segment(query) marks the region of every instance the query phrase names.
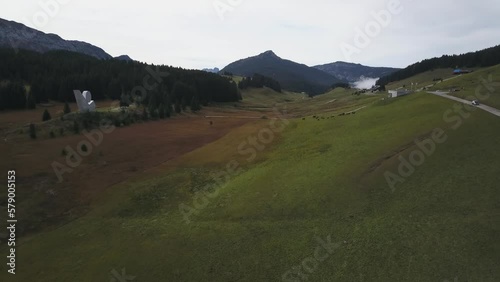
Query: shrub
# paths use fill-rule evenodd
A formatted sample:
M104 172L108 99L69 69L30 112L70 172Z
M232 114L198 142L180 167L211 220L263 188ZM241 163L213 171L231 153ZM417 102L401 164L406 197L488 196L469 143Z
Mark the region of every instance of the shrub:
M56 137L54 132L52 131L50 131L49 135L51 138L55 138Z
M195 96L194 95L191 101L190 107L192 112L197 112L201 110L200 102L199 101L197 97Z
M157 120L159 117L158 111L156 109L152 109L150 112L150 115L153 120Z
M66 101L64 107L63 113L64 111L64 114L69 114L71 112L71 108L70 108L68 103Z
M89 130L90 126L90 124L88 119L84 119L83 122L83 127L87 130Z
M182 108L180 102L177 101L175 104L174 109L177 114L180 114L182 112Z
M135 122L141 118L138 112L134 110L132 114L132 117L134 121Z
M73 129L75 134L79 134L80 132L80 128L79 123L75 120L73 123Z
M48 110L46 108L44 112L43 111L42 121L48 121L52 119L50 114Z
M29 126L29 134L32 139L36 139L37 138L36 133L36 128L34 124L32 122Z
M101 113L97 112L83 112L85 113L81 114L78 116L83 126L86 130L90 130L93 126L99 123L101 117L102 117Z
M158 110L159 117L160 119L164 119L166 117L165 114L165 110L163 106L164 105L160 105L159 109Z
M29 94L28 92L27 99L26 108L29 109L35 109L36 107L36 100L33 94L30 92Z

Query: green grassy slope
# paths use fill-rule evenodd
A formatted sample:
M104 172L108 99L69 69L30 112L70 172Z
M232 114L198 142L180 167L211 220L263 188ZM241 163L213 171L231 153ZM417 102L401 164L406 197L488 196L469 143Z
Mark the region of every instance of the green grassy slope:
M61 228L25 239L19 249L18 281L110 281L110 270L123 268L138 281L282 281L282 275L313 255L319 244L316 237L341 243L324 261L317 264L308 260L312 273L302 270L310 281L451 281L456 277L461 281L496 281L500 280L499 206L498 171L500 160L498 148L500 119L478 110L455 131L442 120L443 113L452 107L453 102L426 94L416 94L402 98L377 102L354 115L318 121L311 118L304 120L291 120L284 134L258 154L256 161L248 162L248 155L238 155L237 148L249 136L268 126L269 121L257 121L235 131L218 141L189 154L164 171L163 176L147 177L113 187L94 205L90 214ZM396 171L399 164L394 153L401 151L405 157L416 147L411 144L417 136L427 136L435 127L443 127L449 139L392 193L383 176L386 170ZM218 189L218 195L198 204L204 206L188 225L184 223L178 208L181 203L193 205L194 191L209 182L211 172L217 173L231 160L237 161L245 170ZM0 280L6 279L3 271Z
M242 107L251 109L268 108L278 103L285 103L302 100L305 95L292 92L284 91L281 94L269 88L265 87L263 88L249 88L242 91L242 97L243 99L239 106Z
M496 108L500 108L500 65L492 67L478 70L470 74L463 75L454 79L435 85L431 90L438 90L449 91L453 89L460 90L449 94L462 98L472 100L479 98L488 93L487 87L491 87L495 89L494 93L486 99L480 99L482 103Z
M418 83L418 88L429 86L437 82L432 80L437 79L447 79L453 77L453 69L437 69L432 71L428 71L400 81L390 83L385 87L389 90L392 90L400 88L404 86L410 90L412 83Z

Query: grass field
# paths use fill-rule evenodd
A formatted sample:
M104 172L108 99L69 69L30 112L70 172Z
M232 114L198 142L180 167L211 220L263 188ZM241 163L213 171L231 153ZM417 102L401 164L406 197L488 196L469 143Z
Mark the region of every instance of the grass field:
M18 111L11 110L0 113L0 132L4 133L6 131L10 129L24 126L32 122L34 123L38 123L42 121L42 114L46 108L54 119L63 113L64 105L63 103L51 103L50 105L44 106L38 105L37 109L34 110ZM70 107L73 111L78 110L76 104L70 104Z
M500 65L488 68L478 70L470 74L462 75L461 77L438 84L431 89L434 90L440 90L444 91L459 90L456 92L452 92L449 94L457 97L467 99L471 101L477 99L481 100L482 103L496 108L500 108ZM487 87L491 87L495 89L494 93L485 99L480 99L483 96L488 93Z
M498 149L500 119L480 111L473 112L456 131L443 121L443 113L454 106L452 101L422 93L384 101L378 96L353 96L346 92L333 92L320 97L287 102L279 99L275 104L278 109L287 106L286 120L262 119L253 120L233 129L220 139L102 191L90 204L86 215L58 228L24 238L18 248L18 281L111 281L113 269L120 273L124 267L128 275L136 276L135 281L303 281L291 274L295 268L310 281L454 281L499 281L500 243L498 236L500 229L499 181L500 153ZM385 171L397 171L399 154L406 158L416 148L414 138L428 136L437 126L446 131L447 140L393 192L384 178ZM270 142L261 142L251 151L249 138L277 126L285 125L284 131L275 133ZM333 244L320 252L321 262L313 259L316 250L330 240ZM190 225L186 223L179 208L191 207ZM355 115L341 116L337 114L365 106ZM309 116L319 113L332 118L317 121ZM229 175L224 182L212 175ZM6 271L2 271L0 279L4 279ZM209 183L213 189L204 189Z
M32 110L12 110L2 111L0 114L0 134L5 137L5 136L12 135L13 132L22 130L26 132L29 124L31 123L38 124L42 123L42 118L44 110L48 110L53 120L58 119L65 114L63 113L64 107L64 103L56 102L52 102L44 104L38 104L36 109ZM100 111L108 111L112 106L116 107L119 103L118 101L104 100L99 102L97 110ZM78 109L76 103L69 103L69 107L74 114Z
M244 90L242 92L243 99L241 107L246 107L254 109L273 107L276 104L283 103L287 103L295 101L302 101L305 95L301 94L284 91L281 93L277 93L271 89L266 87L264 88L252 88Z
M18 191L18 212L23 215L24 220L18 224L19 228L18 232L19 236L58 226L79 217L87 211L89 202L110 186L128 179L143 172L221 138L233 129L241 126L250 120L235 118L240 115L251 116L258 120L263 113L248 112L243 110L236 112L218 108L208 107L198 114L188 113L179 115L167 120L159 120L115 129L110 133L99 132L91 134L91 138L98 140L101 133L102 141L97 146L86 136L74 133L72 129L66 129L61 137L58 128L53 130L56 134L56 138L49 138L48 130L62 123L58 116L48 122L39 122L44 107L40 106L36 110L24 111L10 111L0 113L0 120L5 126L0 144L0 154L4 161L0 162L0 169L4 171L17 167L18 185L25 188ZM82 162L77 168L62 174L64 180L60 183L53 168L54 162L67 166L69 159L76 164L80 158ZM71 150L78 150L78 145L87 142L88 156L73 158L68 155ZM26 122L37 123L37 139L32 141L29 137ZM106 110L113 103L102 100L100 109ZM225 115L222 119L209 119L204 115ZM62 108L63 104L55 104L46 107L52 110ZM1 194L0 203L5 203L7 195Z
M417 88L422 88L440 81L433 81L436 79L442 79L444 80L453 77L453 69L435 69L437 70L428 71L414 76L410 78L395 82L391 83L386 86L387 90L392 90L400 88L404 86L410 90L412 83L418 83Z

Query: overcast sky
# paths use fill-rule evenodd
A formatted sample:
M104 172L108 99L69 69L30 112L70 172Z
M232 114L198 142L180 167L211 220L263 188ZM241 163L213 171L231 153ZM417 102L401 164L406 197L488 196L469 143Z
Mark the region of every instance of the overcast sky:
M497 0L432 0L313 0L307 1L289 0L285 1L265 0L197 0L162 1L144 0L139 1L89 0L25 0L17 1L1 0L0 18L17 21L47 33L55 33L66 39L85 41L100 47L113 56L127 54L136 60L151 63L172 65L187 68L223 67L236 60L259 54L267 50L273 50L278 56L312 66L337 61L349 61L375 66L403 67L426 58L448 54L457 54L491 47L500 44L500 5ZM368 43L356 44L355 37L361 32L369 28ZM56 8L44 12L41 3L58 3ZM376 20L373 13L386 16Z

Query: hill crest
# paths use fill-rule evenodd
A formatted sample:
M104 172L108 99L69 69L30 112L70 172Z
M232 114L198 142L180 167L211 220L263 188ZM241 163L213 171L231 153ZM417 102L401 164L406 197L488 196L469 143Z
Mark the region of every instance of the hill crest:
M357 63L353 63L338 61L333 63L315 66L313 67L325 72L337 78L337 79L347 81L352 83L359 81L362 77L379 78L391 74L401 69L386 67L373 67L367 66Z
M236 75L248 77L252 76L256 73L272 78L278 81L284 89L296 92L305 92L313 94L321 94L325 92L335 83L339 82L338 79L320 70L289 60L280 58L273 50L269 50L257 55L236 61L223 68L222 72L229 72Z
M85 42L73 40L65 40L56 34L48 33L48 34L32 28L27 27L23 24L14 21L10 21L0 18L0 47L29 50L41 53L58 50L75 52L91 56L100 59L110 59L113 57L100 48Z

